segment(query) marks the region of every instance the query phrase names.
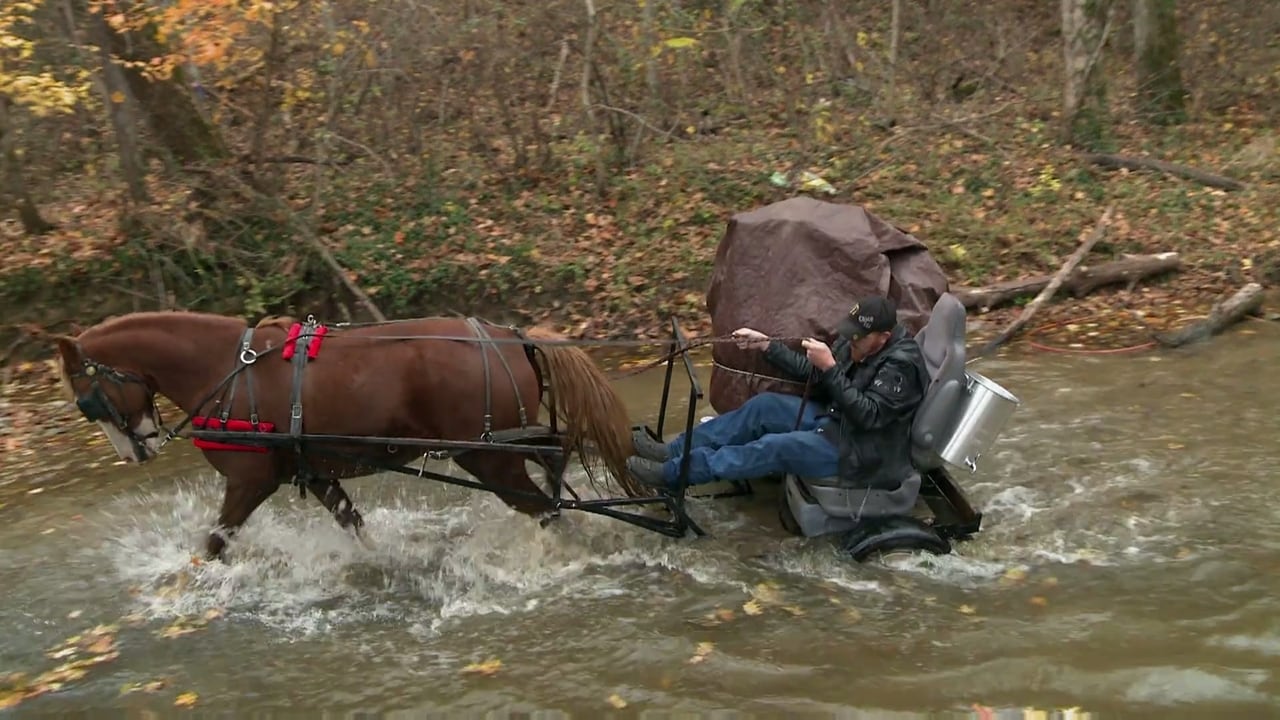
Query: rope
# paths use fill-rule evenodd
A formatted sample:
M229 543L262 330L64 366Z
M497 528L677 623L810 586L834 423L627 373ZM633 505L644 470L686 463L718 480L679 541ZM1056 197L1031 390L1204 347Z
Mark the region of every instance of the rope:
M378 340L403 341L416 340L433 340L476 343L511 344L522 344L531 343L550 346L558 345L588 347L640 347L656 345L668 345L673 341L669 338L638 339L630 338L568 338L559 340L547 339L530 340L517 337L509 338L479 338L472 336L429 334L393 334L391 335L367 335L347 339L363 341ZM740 338L735 338L730 335L702 338L695 338L689 341L687 350L711 344L742 342ZM764 339L786 342L802 342L808 336L767 336ZM341 333L332 332L325 336L326 341L343 339Z
M714 366L731 373L740 375L747 376L753 379L762 379L796 385L804 385L805 383L791 379L783 378L756 372L737 369L723 364L718 361L713 361Z
M1131 345L1112 348L1073 348L1047 344L1034 339L1036 335L1048 330L1075 323L1085 322L1093 318L1103 317L1102 313L1084 317L1085 318L1063 320L1042 325L1036 328L1034 332L1028 334L1027 342L1030 347L1039 351L1063 354L1092 355L1111 355L1135 352L1155 347L1159 344L1154 341L1148 341Z

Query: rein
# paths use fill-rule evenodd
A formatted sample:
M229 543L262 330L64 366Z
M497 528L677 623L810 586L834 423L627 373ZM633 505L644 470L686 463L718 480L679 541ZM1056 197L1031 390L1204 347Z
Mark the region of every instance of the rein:
M262 357L274 352L282 351L285 345L270 347L260 351L254 350L245 338L236 357L237 365L198 402L174 428L166 428L158 407L153 399L151 404L152 418L157 428L156 432L141 438L134 434L117 408L103 392L99 379L105 378L119 385L134 383L143 385L153 397L155 392L145 378L131 372L121 371L88 358L83 358L83 369L70 377L90 377L91 391L88 397L76 397L76 403L86 418L95 421L108 419L128 437L141 457L144 452L144 442L163 433L160 449L173 440L183 438L182 432L200 413L202 408L219 395L242 373ZM556 340L540 339L533 341L523 337L495 338L487 334L481 335L405 334L361 336L360 341L386 340L390 341L435 340L485 344L558 345L585 347L644 347L670 344L671 340L610 338L589 338ZM668 350L658 357L626 371L612 375L611 380L626 378L648 371L694 349L724 343L737 343L741 340L730 335L691 339L684 347ZM403 321L387 321L386 323L341 324L333 325L325 336L330 342L342 339L339 329L397 323ZM805 340L807 336L767 336L768 341L797 342ZM320 334L312 330L304 330L296 339L311 338Z

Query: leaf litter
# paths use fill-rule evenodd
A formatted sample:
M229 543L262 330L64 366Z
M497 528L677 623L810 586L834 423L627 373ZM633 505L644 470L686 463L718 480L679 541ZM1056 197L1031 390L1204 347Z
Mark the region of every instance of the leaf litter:
M117 623L99 624L83 632L69 636L59 644L45 651L44 656L62 663L33 677L22 671L0 676L0 710L8 709L35 698L62 690L70 684L85 678L93 667L118 659L120 655L117 635L122 625L138 627L145 623L145 617L139 613L132 613L122 617ZM176 637L197 631L225 614L221 608L212 608L195 618L182 618L155 634L161 638ZM167 680L158 679L149 681L124 684L120 692L121 696L137 692L156 693L168 686ZM197 695L188 691L178 696L174 705L181 707L194 706ZM68 613L68 619L77 619L84 611L77 610Z

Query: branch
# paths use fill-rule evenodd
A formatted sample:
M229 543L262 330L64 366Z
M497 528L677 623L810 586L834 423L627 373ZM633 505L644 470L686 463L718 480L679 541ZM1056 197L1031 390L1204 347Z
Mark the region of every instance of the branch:
M1067 260L1049 283L1032 302L1027 305L1017 319L1006 328L1003 332L975 354L974 358L986 355L1010 339L1025 326L1039 309L1052 298L1065 279L1083 259L1096 243L1104 237L1112 219L1114 205L1110 205L1104 212L1091 234Z
M1227 177L1210 173L1186 166L1153 159L1106 154L1084 154L1084 159L1090 162L1104 167L1137 170L1147 169L1154 170L1179 177L1196 181L1204 185L1226 190L1241 190L1246 187L1244 183Z
M1165 348L1174 348L1199 341L1206 340L1248 315L1258 312L1263 304L1264 296L1262 285L1255 283L1248 283L1228 299L1215 304L1208 317L1172 332L1155 334L1153 338Z

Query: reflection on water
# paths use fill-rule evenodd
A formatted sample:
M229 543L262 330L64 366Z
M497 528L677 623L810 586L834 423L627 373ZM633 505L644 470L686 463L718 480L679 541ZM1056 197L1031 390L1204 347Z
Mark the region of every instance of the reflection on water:
M1280 346L1276 337L1258 332L1182 353L1102 358L1044 355L983 361L982 372L1017 394L1024 403L976 475L960 478L984 513L984 531L949 556L896 558L887 564L855 565L837 556L828 543L788 538L776 523L777 487L762 483L753 498L693 502L692 513L713 537L675 541L607 518L571 512L545 530L486 495L396 475L348 483L368 522L369 547L354 542L310 499L282 490L245 526L228 565L192 562L220 499L220 485L190 451L171 452L162 465L110 470L112 478L31 496L0 510L0 637L0 689L7 671L37 673L60 664L43 652L97 624L114 623L119 656L88 668L83 678L19 706L23 715L106 708L166 710L183 692L195 692L199 708L268 715L369 712L408 716L431 712L597 716L604 712L737 712L752 716L947 717L1266 717L1280 698L1280 532L1271 491L1280 379L1256 371ZM619 384L637 420L652 422L662 378L660 369ZM123 685L157 680L163 688L120 694ZM679 423L686 408L676 399L668 420Z

